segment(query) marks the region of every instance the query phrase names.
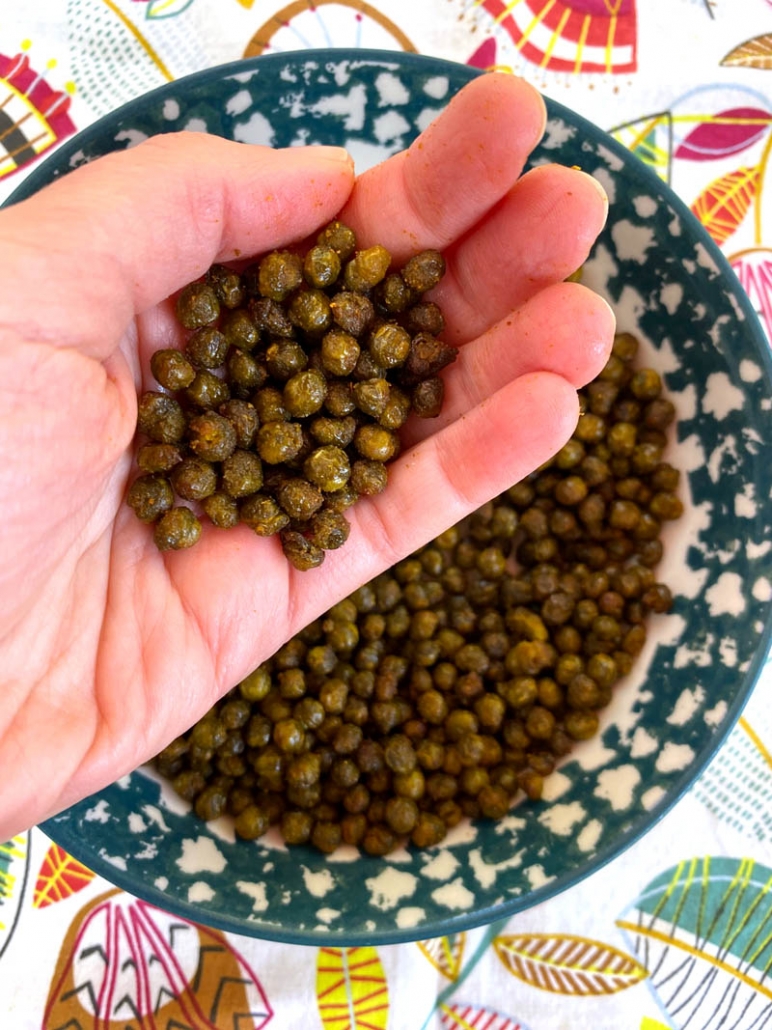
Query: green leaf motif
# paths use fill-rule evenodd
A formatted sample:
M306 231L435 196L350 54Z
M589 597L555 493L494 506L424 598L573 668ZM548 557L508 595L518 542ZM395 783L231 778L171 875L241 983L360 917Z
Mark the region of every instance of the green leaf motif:
M155 20L174 17L182 13L191 6L194 0L149 0L145 9L145 16L147 20L155 19Z
M673 119L670 110L658 112L621 124L609 129L610 134L633 153L665 181L669 183L671 179L673 154Z
M653 880L618 922L638 960L649 970L651 985L677 1030L716 1030L720 1027L761 1027L772 1015L772 870L750 859L707 857L682 861Z

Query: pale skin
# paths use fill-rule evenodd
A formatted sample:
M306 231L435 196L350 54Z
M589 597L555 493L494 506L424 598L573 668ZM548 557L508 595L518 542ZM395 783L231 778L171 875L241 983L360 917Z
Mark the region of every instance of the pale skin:
M78 170L24 203L0 213L0 413L0 841L60 810L143 763L203 715L215 701L315 616L543 463L569 438L578 417L576 390L599 372L610 349L614 325L609 307L586 288L561 281L583 262L606 217L606 198L588 175L558 166L543 166L521 177L523 164L544 130L544 105L533 89L514 77L496 74L475 79L410 149L356 179L346 153L320 147L275 151L193 134L161 137ZM259 539L245 526L223 532L206 525L200 543L190 551L161 554L123 500L132 475L137 390L153 388L148 359L157 348L180 344L168 298L216 261L227 261L301 241L339 213L366 244L383 243L399 263L423 247L443 250L449 271L435 294L462 355L446 374L446 406L440 418L411 427L385 493L352 508L350 540L317 570L298 572L289 566L276 539Z

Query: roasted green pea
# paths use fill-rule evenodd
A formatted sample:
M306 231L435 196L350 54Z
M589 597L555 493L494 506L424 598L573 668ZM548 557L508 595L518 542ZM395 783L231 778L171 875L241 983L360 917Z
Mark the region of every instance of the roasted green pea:
M358 501L359 493L352 486L351 481L344 487L327 496L325 503L325 509L340 515Z
M206 277L207 283L213 288L220 303L228 309L234 309L239 307L246 301L246 294L240 274L234 270L220 264L214 264L208 271Z
M407 421L411 407L411 397L398 388L390 385L386 401L380 413L377 417L378 423L383 427L390 430L397 430Z
M679 498L674 494L666 492L659 492L654 495L649 505L649 509L652 515L659 519L670 520L674 520L680 518L683 513L683 504Z
M342 418L334 418L323 416L319 416L312 421L309 427L310 435L321 445L332 445L345 449L352 443L357 426L356 420L349 416Z
M244 450L236 450L224 460L222 466L222 478L223 488L228 495L233 498L241 498L257 493L263 485L263 475L262 464L259 457L254 453Z
M362 293L367 292L384 278L391 263L391 256L385 248L379 245L356 252L345 265L343 271L343 278L347 290Z
M445 272L445 263L441 254L435 250L427 250L411 257L401 271L402 276L409 287L419 293L427 292L437 285Z
M267 298L254 298L249 301L247 310L259 332L266 334L273 338L277 337L292 338L295 334L295 329L291 322L285 309L281 304ZM245 273L245 280L248 278Z
M333 852L340 846L343 835L339 824L330 822L325 820L317 820L311 833L311 842L316 849L327 854Z
M297 753L303 750L305 746L305 732L302 726L292 718L280 720L275 724L273 732L273 741L280 751L287 753Z
M257 411L254 405L247 401L237 399L233 399L219 406L219 414L228 419L232 424L236 434L236 447L243 449L249 449L253 447L259 422Z
M260 666L244 679L239 686L239 691L246 701L257 702L263 700L267 695L271 688L271 681L270 674L265 666Z
M252 317L246 309L240 308L225 313L221 321L220 330L228 345L246 351L252 351L258 343L260 338L260 333Z
M308 812L300 811L288 811L282 814L280 826L282 837L287 844L298 845L307 843L311 836L313 825L313 818Z
M311 519L305 532L307 539L316 546L324 550L333 550L342 546L348 538L350 531L350 525L342 514L331 511L325 508Z
M341 272L341 259L339 253L331 246L324 244L317 244L308 251L304 259L303 268L304 278L312 286L321 290L334 284Z
M591 412L586 412L580 415L574 434L575 438L586 444L593 444L598 442L605 436L606 426L604 419L600 416L596 415Z
M396 848L397 844L397 838L393 831L385 825L376 824L369 826L362 840L361 845L362 849L368 854L372 856L383 856L388 854Z
M333 382L328 383L327 394L325 400L325 409L334 417L344 417L351 414L355 409L356 406L350 384L345 382Z
M187 329L195 329L212 324L217 320L220 310L220 304L213 288L205 283L192 283L184 288L180 293L176 302L176 309L177 317L182 326Z
M223 334L216 329L209 327L202 327L194 332L189 339L185 347L185 355L193 369L215 369L222 366L228 352L228 342Z
M303 279L301 258L297 255L287 251L276 251L264 256L260 261L258 267L257 287L261 296L279 302L283 300L301 285Z
M179 403L165 394L154 392L146 392L139 398L137 424L139 431L147 435L150 439L159 443L174 444L182 439L186 430L185 416Z
M379 365L369 350L365 350L360 353L358 361L353 374L355 379L364 380L381 378L385 379L386 375L386 370Z
M660 613L667 612L671 609L673 600L670 589L664 584L658 583L646 590L642 596L643 603L649 610Z
M239 520L251 528L260 536L271 536L287 527L289 523L289 516L284 512L273 498L260 494L255 494L246 498L239 506Z
M318 567L324 560L325 552L305 538L302 534L289 530L282 530L280 535L283 550L286 557L295 568L302 571Z
M239 523L239 513L237 504L233 497L221 491L217 491L202 500L202 507L206 515L214 525L220 528L231 528Z
M373 296L380 309L389 314L394 314L402 312L415 300L415 292L409 288L399 273L391 273L384 278L375 288Z
M649 402L644 409L643 418L643 422L646 427L651 429L664 430L675 420L675 408L672 402L663 398L658 398Z
M445 330L445 324L442 312L437 304L427 301L422 301L409 308L406 314L406 327L412 335L419 333L427 333L437 337Z
M264 359L267 370L276 380L285 381L305 369L308 364L308 357L305 351L296 341L288 339L274 340L266 349Z
M250 805L239 813L234 822L234 829L239 837L246 840L253 840L262 836L268 829L270 825L269 815L264 809L256 805Z
M188 507L174 507L164 513L155 525L154 532L154 542L159 550L178 550L191 547L198 541L201 531L201 524L193 512Z
M582 740L589 739L597 733L598 727L598 717L596 712L592 711L581 710L579 711L571 711L566 714L564 722L566 732L573 740Z
M662 382L658 373L652 369L648 368L636 371L633 375L628 387L636 398L643 400L650 401L656 399L660 395L662 388Z
M161 386L172 391L183 389L191 384L195 377L195 368L179 350L173 349L162 349L154 353L151 358L151 371L154 377Z
M216 410L222 404L230 399L230 390L228 385L211 371L204 369L198 372L193 382L185 391L185 395L189 402L202 409L209 410Z
M324 377L321 373L314 370L307 370L296 374L289 379L284 386L283 397L284 406L292 416L297 418L306 417L319 411L323 406L327 392L327 385Z
M227 792L224 787L217 785L205 787L195 800L194 809L199 818L205 821L214 820L225 814L227 806Z
M299 454L303 446L303 434L301 426L295 423L276 421L270 421L260 426L257 434L256 449L261 459L269 464L277 464L291 460Z
M252 399L258 418L258 424L274 422L290 421L290 416L283 403L283 391L271 386L264 386L253 395Z
M332 376L347 376L351 374L356 366L360 355L360 345L352 334L339 329L334 329L325 334L321 343L321 361L323 370Z
M411 395L411 409L420 418L436 418L440 413L444 398L444 384L442 380L436 377L431 377L417 384L413 389Z
M173 507L174 497L171 485L165 477L151 474L138 477L129 489L126 501L141 521L149 523L154 521Z
M322 290L308 289L297 293L292 299L289 308L289 317L292 324L310 336L320 336L330 328L332 321L332 314L328 297Z
M169 471L182 460L182 453L179 447L173 444L151 443L142 445L137 452L137 462L140 469L147 473L161 473Z
M352 229L339 221L334 220L325 227L319 234L317 238L317 245L324 247L328 247L335 251L341 261L345 261L354 251L356 247L356 237Z
M330 305L334 322L344 331L357 338L361 338L374 319L374 310L372 302L367 297L349 290L345 290L336 294L331 300Z
M309 481L299 478L289 478L282 483L277 492L277 500L285 512L293 519L304 521L311 518L323 504L324 498L320 490Z
M236 390L240 390L243 398L251 395L253 391L258 390L266 383L268 377L266 369L254 356L241 349L234 349L230 354L227 360L227 373L230 383Z
M178 496L186 500L200 500L214 493L217 487L217 474L211 463L197 457L183 459L170 473L171 483Z
M188 425L189 445L192 451L200 458L206 461L223 461L233 453L236 447L236 432L231 422L222 416L212 411L192 418Z
M417 823L419 815L419 810L415 801L406 797L391 797L386 803L385 816L387 824L396 834L403 835L411 833Z
M328 445L314 449L306 459L303 466L303 470L307 479L325 492L333 492L343 488L348 482L351 472L349 460L345 450L336 446Z
M185 800L192 803L198 795L202 792L206 785L206 780L202 773L194 770L186 770L181 772L173 778L172 785L177 794Z
M435 376L446 366L456 360L458 353L457 349L444 343L431 334L424 332L415 334L411 342L410 351L401 374L402 381L407 385L412 385L421 381Z
M385 410L389 400L391 389L390 385L385 378L372 378L356 383L353 388L354 397L358 409L374 419L378 419Z
M411 840L417 847L426 848L435 846L443 840L447 832L447 827L440 817L430 812L420 812L417 823L411 834Z
M379 366L386 369L398 368L404 364L411 350L411 339L409 333L399 325L387 322L380 325L368 335L368 349Z
M398 443L396 436L390 431L376 425L365 425L359 427L355 434L354 445L358 453L365 459L382 463L390 460L396 454Z

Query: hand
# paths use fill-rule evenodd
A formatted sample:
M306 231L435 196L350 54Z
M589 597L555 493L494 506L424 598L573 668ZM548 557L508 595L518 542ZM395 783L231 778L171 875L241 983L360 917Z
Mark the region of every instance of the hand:
M3 277L0 293L0 670L0 840L89 794L150 758L294 633L344 596L533 470L566 442L578 419L576 389L597 374L606 359L614 326L611 312L600 298L563 279L583 262L606 216L606 198L590 177L558 166L543 166L517 178L544 128L544 104L532 88L508 75L488 75L468 85L412 147L353 181L352 165L344 152L323 147L274 151L192 134L160 137L77 170L31 199L0 214ZM226 532L207 526L193 551L158 553L150 532L123 503L132 468L137 389L151 389L150 353L177 340L168 297L213 264L305 239L341 211L366 246L380 241L399 261L428 246L444 251L449 271L436 291L461 358L446 373L446 407L440 419L414 427L385 492L350 509L350 540L317 570L299 573L287 563L277 539L260 539L244 526Z

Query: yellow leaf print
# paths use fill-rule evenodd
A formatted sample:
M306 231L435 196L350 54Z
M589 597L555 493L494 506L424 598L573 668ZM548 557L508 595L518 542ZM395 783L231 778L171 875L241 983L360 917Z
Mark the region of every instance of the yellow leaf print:
M388 988L383 969L376 949L372 947L332 948L323 947L318 950L316 989L318 1009L324 1030L386 1030L389 1011Z
M509 972L530 985L548 991L565 995L582 996L611 994L633 986L648 976L647 970L632 957L602 942L566 934L523 934L497 937L492 941L496 953Z
M450 981L455 982L458 978L461 967L466 938L466 934L462 932L454 935L417 942L419 948L436 969Z

